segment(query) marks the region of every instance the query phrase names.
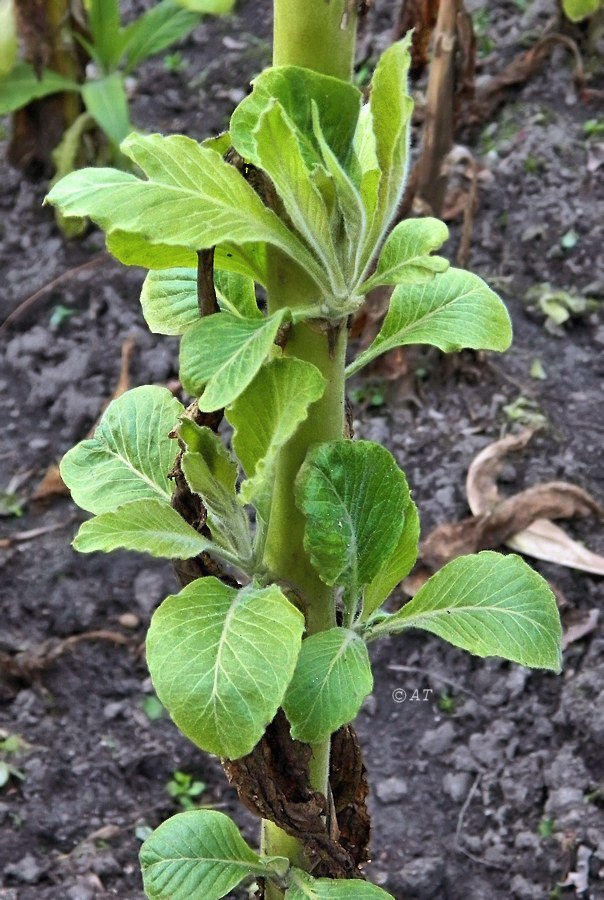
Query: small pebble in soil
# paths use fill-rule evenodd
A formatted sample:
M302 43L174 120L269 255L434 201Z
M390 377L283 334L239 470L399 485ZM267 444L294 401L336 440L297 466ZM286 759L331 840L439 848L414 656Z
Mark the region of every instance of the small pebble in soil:
M454 802L458 803L464 800L468 794L472 780L468 772L447 772L443 778L443 790Z
M445 874L445 866L443 860L437 856L431 856L414 859L402 868L396 877L396 887L406 895L421 900L430 900L442 895L442 891Z
M407 781L397 776L383 779L377 783L375 790L376 795L381 803L386 804L392 804L398 802L407 796L409 790Z
M449 750L453 742L455 735L455 729L452 721L447 721L438 727L425 732L420 741L420 746L423 751L431 756L441 756Z
M46 870L36 859L32 854L28 854L16 862L7 864L4 868L4 873L7 877L22 883L32 885L38 883L44 874Z

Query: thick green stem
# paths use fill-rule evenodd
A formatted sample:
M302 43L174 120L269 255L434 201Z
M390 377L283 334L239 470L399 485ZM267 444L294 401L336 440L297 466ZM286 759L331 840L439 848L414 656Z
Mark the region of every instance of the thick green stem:
M356 3L349 0L274 0L274 26L273 65L297 65L345 80L351 80L353 67L356 33Z
M303 546L305 521L295 502L295 479L310 447L314 444L342 438L344 431L344 373L347 338L346 322L342 321L334 327L318 322L302 322L293 327L286 344L285 355L313 363L327 380L323 397L310 407L308 417L282 451L277 464L271 512L264 550L264 563L275 579L291 585L298 595L305 612L307 634L317 633L335 626L335 592L322 582L313 568ZM346 0L274 0L274 34L273 65L297 65L345 80L352 78L356 32L356 4ZM302 271L275 249L269 259L268 299L269 313L284 307L294 308L320 302L316 286ZM262 849L268 855L286 856L296 865L304 867L305 863L301 845L271 823L263 822ZM330 740L314 745L309 767L311 786L328 797L329 790ZM283 892L273 884L267 883L265 900L282 900Z

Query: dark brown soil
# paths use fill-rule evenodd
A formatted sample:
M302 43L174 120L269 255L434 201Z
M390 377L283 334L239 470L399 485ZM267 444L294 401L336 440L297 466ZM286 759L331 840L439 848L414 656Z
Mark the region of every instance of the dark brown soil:
M0 653L12 655L97 629L117 635L81 640L27 679L7 676L0 684L0 728L28 742L18 753L0 752L0 760L18 770L0 790L0 900L142 899L137 853L144 832L180 808L165 789L176 769L206 783L202 801L233 813L250 841L256 840L256 825L238 807L219 766L180 736L167 717L149 718L151 689L140 648L152 610L175 585L169 566L130 554L78 556L68 544L82 516L66 498L38 511L30 500L43 471L89 430L116 384L123 340L135 337L132 383L165 383L177 376L176 344L148 334L137 303L143 274L109 260L47 292L1 336L3 425L0 441L0 488L23 500L22 516L1 519L5 539L31 529L56 529L0 550L2 584ZM374 647L376 685L357 722L371 778L374 821L371 877L400 900L410 897L446 900L539 900L550 897L604 898L604 638L600 628L569 647L562 676L536 673L503 662L477 660L430 637L411 635ZM563 479L583 487L604 503L604 326L600 307L551 333L522 298L529 287L541 283L604 299L604 163L604 137L585 137L584 122L603 117L601 108L581 102L574 91L569 58L561 51L468 142L483 170L470 265L499 288L515 320L515 346L506 356L444 362L435 352L413 355L413 382L376 384L384 404L357 408L356 433L390 445L407 474L422 515L423 529L468 515L464 490L466 467L481 448L517 426L503 408L524 396L547 418L547 428L504 471L505 489L512 492L544 480ZM160 58L142 67L136 86L132 117L142 127L203 137L222 128L253 74L269 62L270 4L265 0L240 0L236 18L205 22L181 48L185 68L169 73ZM45 186L28 183L6 166L1 146L1 319L38 288L103 250L97 231L78 243L64 242L42 200ZM553 0L489 3L488 37L493 46L484 71L495 72L541 31L554 9ZM602 601L601 579L551 564L534 565L560 589L572 609L598 609ZM366 46L372 53L386 45L396 10L384 1L371 16ZM604 554L604 534L599 522L568 523L573 535ZM586 864L585 889L556 887ZM601 61L591 60L595 86L603 86ZM537 381L529 372L538 358L547 377ZM459 227L454 225L448 254L456 254ZM57 325L57 308L72 314Z

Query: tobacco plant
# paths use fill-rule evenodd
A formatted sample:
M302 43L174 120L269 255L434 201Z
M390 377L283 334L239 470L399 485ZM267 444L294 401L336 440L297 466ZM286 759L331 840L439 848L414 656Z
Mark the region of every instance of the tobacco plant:
M257 878L268 900L376 899L390 895L364 881L360 867L368 857L367 783L352 722L373 685L368 643L419 627L479 656L497 655L524 665L560 669L560 623L548 585L517 556L486 552L456 559L439 571L396 613L383 609L389 595L415 564L419 531L418 514L403 473L386 447L350 436L345 413L345 380L390 348L422 342L450 352L464 347L504 351L511 341L510 319L502 302L481 279L434 254L447 238L447 226L432 218L404 220L388 234L405 183L412 102L407 92L408 39L389 47L376 66L367 103L351 81L356 14L347 0L275 0L274 66L260 74L232 116L228 134L200 143L184 136L131 135L121 149L142 174L92 168L71 174L52 189L48 199L68 216L89 216L105 230L110 251L124 262L148 267L141 307L153 332L181 335L180 378L193 403L186 409L164 386L138 386L110 404L93 438L68 451L60 470L77 503L94 516L81 526L73 545L82 552L127 548L174 560L183 588L156 609L147 638L147 659L156 692L180 730L198 746L220 757L243 802L263 819L260 854L250 848L227 816L212 810L188 810L161 823L140 850L146 895L173 900L218 900L247 878ZM374 342L347 365L348 324L367 292L377 285L394 285L389 311Z

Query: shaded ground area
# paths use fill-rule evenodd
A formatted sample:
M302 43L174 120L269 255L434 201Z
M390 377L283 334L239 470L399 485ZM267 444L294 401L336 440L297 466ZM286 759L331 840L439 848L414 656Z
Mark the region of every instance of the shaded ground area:
M148 334L137 304L143 273L105 260L46 294L1 337L3 426L0 442L0 488L23 500L22 516L1 519L3 539L38 528L47 532L0 548L2 586L0 652L11 656L41 644L97 630L104 633L72 643L28 678L7 676L0 685L0 729L25 741L14 753L3 743L0 760L12 770L0 793L0 899L5 900L90 900L98 898L142 899L136 852L147 830L181 807L165 789L177 771L207 785L200 801L234 813L250 840L255 840L256 826L238 807L218 765L184 740L154 703L141 646L152 610L175 585L169 566L127 554L77 556L68 545L81 515L67 499L37 510L29 500L45 468L85 435L116 385L123 340L134 337L131 383L166 383L177 377L176 343ZM426 636L410 635L374 647L376 686L358 720L371 778L374 819L372 878L398 898L493 898L604 897L604 638L600 629L569 647L562 677L539 674L497 661L479 661ZM503 106L496 119L472 136L472 150L481 166L480 205L474 228L470 266L496 285L510 306L516 333L514 348L505 357L444 359L435 353L416 352L399 362L399 380L385 381L383 368L356 386L356 433L387 443L405 470L421 511L423 530L467 515L464 481L468 464L482 447L540 413L548 425L503 471L504 489L511 492L542 481L561 479L580 485L604 503L603 431L604 324L599 306L550 333L544 326L545 315L523 300L527 289L544 282L600 301L604 298L602 136L586 137L585 123L603 112L576 99L568 57L557 51L551 64ZM269 61L269 3L241 0L235 20L208 21L182 46L182 70L168 73L160 59L142 68L132 115L140 125L202 137L223 127L250 77ZM95 232L74 245L61 240L49 210L40 208L44 187L27 183L0 162L2 180L0 253L2 318L42 284L102 252L102 237ZM554 2L498 2L480 20L485 68L495 71L546 24ZM548 564L536 564L575 609L599 609L602 599L601 579ZM386 45L394 13L383 2L369 21L368 49ZM604 533L597 521L569 524L574 536L604 554ZM555 887L583 865L590 894ZM459 226L454 224L448 253L456 253Z

